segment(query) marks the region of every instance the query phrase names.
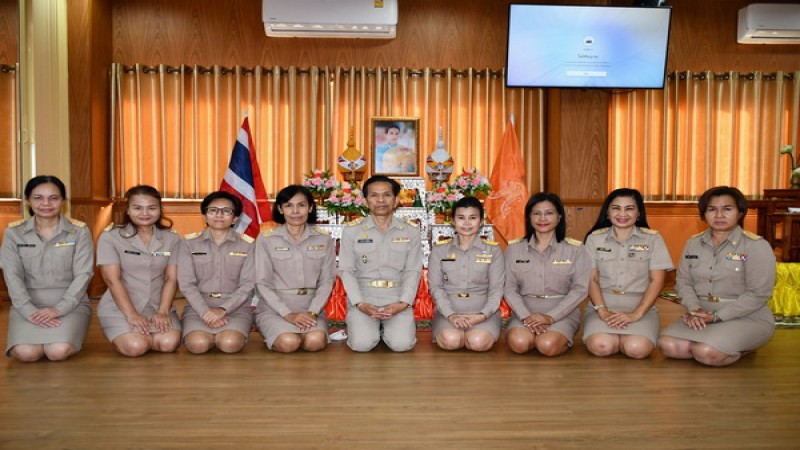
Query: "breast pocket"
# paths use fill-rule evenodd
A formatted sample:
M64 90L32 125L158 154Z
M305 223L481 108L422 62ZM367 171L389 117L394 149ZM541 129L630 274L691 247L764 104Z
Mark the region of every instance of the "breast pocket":
M553 261L551 264L551 269L554 274L565 277L570 276L574 273L575 269L575 264L572 262L566 262Z
M632 266L633 270L639 270L639 273L646 273L649 269L650 262L652 258L652 253L648 251L641 251L637 252L633 252L628 255L628 261Z
M191 261L198 279L202 280L213 276L212 257L206 253L201 254L197 254L193 253L191 256Z
M393 242L388 245L390 251L388 265L399 271L403 269L404 271L408 253L411 245L410 242Z
M42 247L37 246L35 247L18 247L18 251L23 267L27 273L40 273L43 269L41 262L42 262L41 255L43 251Z
M67 281L71 280L73 276L72 269L76 246L73 244L68 245L61 245L53 247L53 252L54 276L61 281Z
M377 249L377 245L373 242L363 242L354 244L354 251L356 258L356 267L361 270L369 269L377 266L379 257Z
M728 260L726 259L722 265L724 269L728 272L739 273L744 273L744 261L736 260Z
M247 254L245 253L231 255L230 253L225 255L223 262L224 266L220 268L227 278L234 283L238 283L242 269L247 258Z

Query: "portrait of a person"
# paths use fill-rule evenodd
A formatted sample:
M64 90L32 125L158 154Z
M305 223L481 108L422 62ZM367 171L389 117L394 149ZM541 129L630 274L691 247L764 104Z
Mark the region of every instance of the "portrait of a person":
M397 121L374 121L374 128L374 162L373 172L381 174L410 175L416 175L418 166L416 144L416 131L415 122Z

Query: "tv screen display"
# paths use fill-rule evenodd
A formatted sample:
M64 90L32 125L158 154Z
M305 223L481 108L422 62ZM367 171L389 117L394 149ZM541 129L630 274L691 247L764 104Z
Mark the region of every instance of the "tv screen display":
M555 87L620 89L629 88L663 88L664 84L671 14L671 8L555 5L511 4L509 12L508 45L506 72L506 84L510 87Z

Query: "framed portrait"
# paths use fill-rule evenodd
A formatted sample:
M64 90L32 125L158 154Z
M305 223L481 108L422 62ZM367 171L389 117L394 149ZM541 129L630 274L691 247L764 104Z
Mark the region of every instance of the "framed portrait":
M419 117L372 117L371 122L372 137L371 160L372 174L403 177L419 176L420 171L419 152Z

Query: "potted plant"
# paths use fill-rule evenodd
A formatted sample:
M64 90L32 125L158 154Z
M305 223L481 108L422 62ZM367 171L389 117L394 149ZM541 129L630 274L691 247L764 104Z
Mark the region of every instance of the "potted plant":
M361 190L356 185L352 185L347 182L343 182L331 191L329 196L324 200L323 205L327 210L329 214L344 217L345 221L349 221L359 216L365 216L368 212L366 201Z
M471 169L467 170L462 170L462 173L455 179L451 185L451 188L461 191L464 196L472 196L482 200L486 198L491 192L491 185L487 178L482 175L477 169Z
M786 154L790 156L790 184L792 189L800 189L800 166L795 164L794 151L794 145L784 145L778 150L782 154Z
M446 184L442 183L427 194L426 199L426 203L429 209L435 213L435 223L448 223L450 218L453 206L458 200L464 196L461 191L454 189Z
M310 190L313 196L320 205L323 201L332 191L340 186L340 184L329 170L318 169L314 169L304 174L304 178L302 185Z

